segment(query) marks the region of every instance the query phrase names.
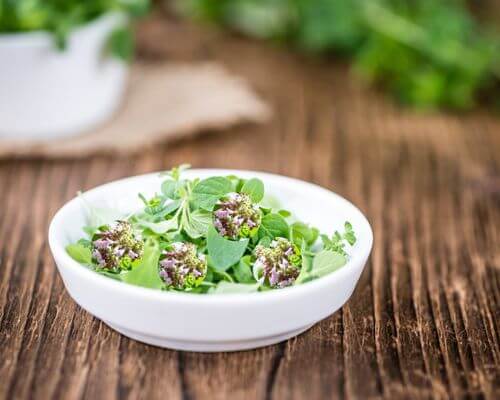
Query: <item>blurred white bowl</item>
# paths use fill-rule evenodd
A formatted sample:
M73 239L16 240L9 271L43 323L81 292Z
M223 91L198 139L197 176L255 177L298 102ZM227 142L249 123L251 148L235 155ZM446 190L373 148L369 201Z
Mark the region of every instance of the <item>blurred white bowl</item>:
M124 91L128 66L110 55L107 48L110 32L125 22L125 16L118 14L107 14L77 29L70 35L67 48L63 51L56 49L52 35L46 32L0 34L0 138L5 137L20 139L47 139L78 134L92 128L108 119L117 107Z
M249 349L276 343L297 335L336 311L349 299L362 272L372 247L373 240L371 227L361 212L348 201L330 191L309 183L281 176L251 171L199 169L186 172L188 178L235 174L244 178L255 177L260 178L266 186L266 193L274 197L299 218L319 228L322 232L329 233L342 228L345 220L352 222L358 240L351 250L351 258L345 266L326 276L303 284L282 289L256 293L240 294L208 294L204 295L149 289L131 285L105 277L81 265L70 257L65 250L66 245L83 237L82 227L86 219L86 211L81 199L75 198L62 207L53 218L49 230L49 244L60 274L70 295L79 305L114 329L129 337L149 344L181 350L198 351L229 351ZM98 206L113 207L124 213L137 210L141 205L136 192L152 195L157 192L162 180L156 173L116 181L96 188L85 193L86 200Z

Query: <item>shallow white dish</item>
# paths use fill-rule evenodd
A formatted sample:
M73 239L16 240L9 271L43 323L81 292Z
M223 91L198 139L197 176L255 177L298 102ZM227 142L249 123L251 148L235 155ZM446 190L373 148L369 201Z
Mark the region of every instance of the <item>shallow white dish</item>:
M134 286L105 277L90 270L73 260L65 251L65 245L81 238L86 215L81 199L75 198L62 207L53 218L49 230L49 245L69 295L83 308L125 336L150 344L173 349L203 352L244 350L273 344L297 335L336 311L349 299L362 272L372 247L373 237L370 225L361 212L347 200L321 187L291 178L259 172L231 170L201 169L186 171L186 178L234 174L244 177L258 177L264 182L267 194L274 196L300 219L317 227L323 232L331 234L336 229L341 229L345 220L351 221L358 239L351 251L351 258L345 266L322 278L300 285L283 289L257 293L201 295L161 291ZM130 212L140 207L137 192L152 194L158 191L162 178L156 173L120 180L100 186L85 193L85 199L92 203L115 207L124 212Z

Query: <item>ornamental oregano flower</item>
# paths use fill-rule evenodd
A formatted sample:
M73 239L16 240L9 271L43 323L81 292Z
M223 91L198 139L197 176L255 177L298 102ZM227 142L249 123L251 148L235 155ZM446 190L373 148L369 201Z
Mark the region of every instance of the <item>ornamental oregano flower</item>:
M220 235L235 240L241 238L253 237L257 232L261 222L261 214L257 205L253 204L250 198L247 194L239 193L232 193L217 202L214 214L214 225Z
M159 263L159 274L168 287L179 289L184 289L196 287L204 280L207 270L207 264L205 256L201 254L197 254L197 249L195 245L191 243L176 242L169 245L168 249L163 251Z
M259 244L255 249L256 260L253 267L255 271L262 271L262 279L266 282L273 288L283 288L292 285L300 273L300 269L302 260L299 248L288 240L283 238L278 238L270 243L270 247L265 247Z
M103 226L92 236L92 258L99 268L107 269L115 271L122 270L126 270L131 268L132 262L142 257L143 249L143 242L135 236L132 227L128 221L117 221L115 225L111 227L107 226Z

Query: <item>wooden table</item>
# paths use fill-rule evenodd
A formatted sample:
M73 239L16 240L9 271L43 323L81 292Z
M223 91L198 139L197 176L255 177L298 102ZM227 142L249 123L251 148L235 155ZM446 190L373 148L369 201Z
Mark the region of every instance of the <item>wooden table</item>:
M274 108L275 116L268 124L214 132L164 148L155 148L133 157L98 157L81 161L10 160L0 162L0 398L56 398L232 399L429 398L500 398L500 272L500 119L481 111L468 115L419 114L401 110L384 96L368 89L349 77L348 68L338 62L304 59L290 52L208 30L203 30L157 15L142 26L139 38L141 59L218 60L235 73L247 78ZM253 351L222 354L181 353L148 346L122 337L78 307L66 293L47 246L47 226L54 212L78 191L125 176L166 169L186 161L197 167L222 167L256 169L293 176L323 185L354 201L369 217L376 237L371 259L352 298L342 309L298 337L283 343Z

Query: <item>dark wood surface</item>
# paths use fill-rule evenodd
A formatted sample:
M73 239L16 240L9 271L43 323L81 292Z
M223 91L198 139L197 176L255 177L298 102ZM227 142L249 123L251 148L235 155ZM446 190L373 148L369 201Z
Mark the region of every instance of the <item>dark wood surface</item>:
M480 111L466 115L422 114L401 110L382 95L369 90L351 78L347 67L338 61L307 60L290 52L157 16L142 26L139 37L140 57L150 62L167 59L191 61L214 60L249 80L259 93L274 106L274 118L267 124L213 132L163 148L150 149L134 157L99 157L81 161L7 160L0 163L0 399L104 398L221 399L439 398L500 398L500 168L500 118ZM66 293L47 246L47 226L54 212L78 191L125 176L166 169L184 161L196 167L224 167L263 170L297 177L328 187L355 202L367 215L376 234L372 256L352 298L342 309L298 337L283 343L253 351L215 354L182 353L148 346L122 337L78 307Z

